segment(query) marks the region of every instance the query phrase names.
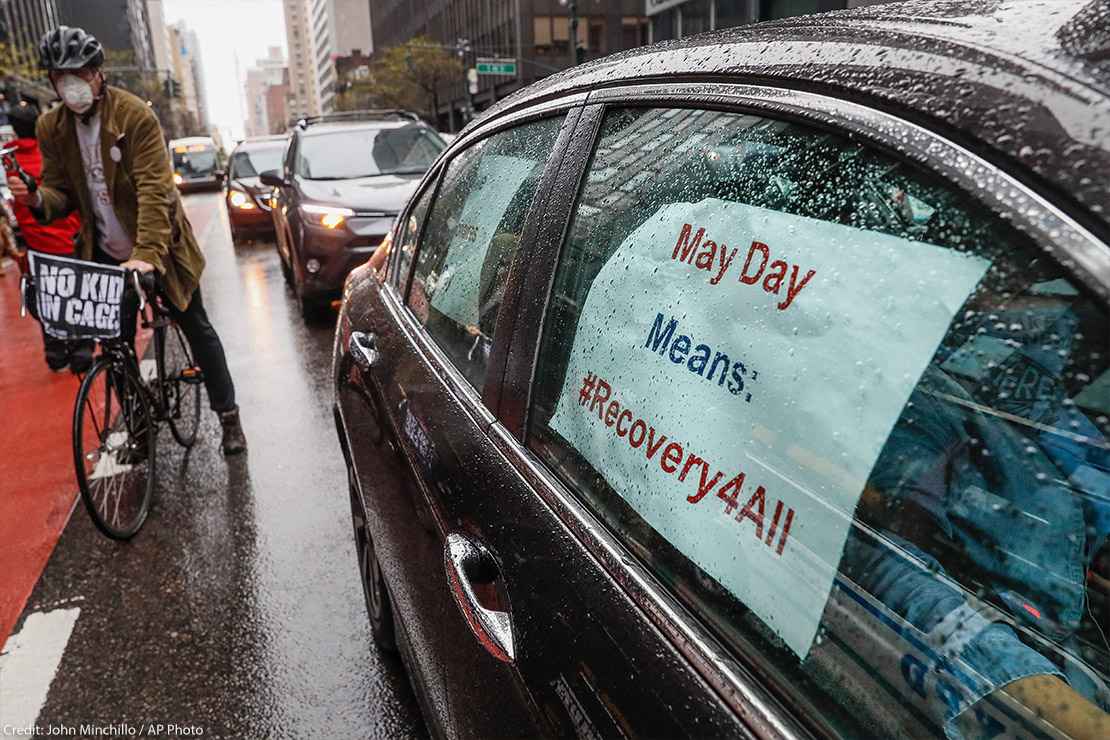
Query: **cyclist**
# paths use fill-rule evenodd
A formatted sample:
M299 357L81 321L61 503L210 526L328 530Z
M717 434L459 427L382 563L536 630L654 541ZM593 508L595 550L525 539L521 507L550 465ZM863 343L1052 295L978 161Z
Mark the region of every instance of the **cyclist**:
M243 452L247 447L224 350L204 308L198 283L205 262L176 190L160 124L145 102L125 90L107 85L101 70L105 53L96 38L79 28L61 26L44 34L39 46L40 63L64 104L41 116L36 131L43 158L42 184L33 195L17 177L7 180L15 198L30 207L40 222L47 222L78 209L83 220L80 258L145 272L156 271L172 317L181 328L204 375L211 406L222 424L222 450L227 456ZM121 325L126 341L134 341L137 306L132 300L124 305Z

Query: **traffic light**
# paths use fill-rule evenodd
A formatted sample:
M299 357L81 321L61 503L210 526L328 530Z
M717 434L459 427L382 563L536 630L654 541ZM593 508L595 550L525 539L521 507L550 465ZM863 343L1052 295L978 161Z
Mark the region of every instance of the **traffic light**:
M181 85L173 77L167 77L164 83L163 89L166 96L172 98L180 97L181 93Z

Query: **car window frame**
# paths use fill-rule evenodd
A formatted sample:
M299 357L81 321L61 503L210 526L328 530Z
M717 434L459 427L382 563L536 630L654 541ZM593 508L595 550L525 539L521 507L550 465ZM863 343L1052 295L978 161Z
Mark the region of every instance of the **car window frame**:
M456 157L477 143L506 130L540 120L562 116L563 120L551 154L539 179L535 197L525 217L521 240L508 275L505 294L498 312L497 325L483 389L476 389L471 385L411 310L408 302L426 226L427 218L420 226L420 233L407 275L401 277L404 285L388 293L395 304L392 308L404 332L423 357L445 380L453 395L462 400L470 413L484 430L494 423L498 411L508 344L515 330L514 310L525 256L530 250L526 249L538 227L554 174L561 168L563 155L571 140L577 119L576 113L585 103L585 94L560 99L556 104L530 108L521 112L510 112L487 121L467 132L444 150L430 169L418 192L423 195L429 187L435 187L430 208L435 207L444 173ZM417 202L415 197L409 200L403 215L394 226L394 236Z
M635 107L691 108L753 115L793 122L851 138L935 175L1038 243L1053 246L1045 251L1075 280L1105 303L1110 303L1110 247L1062 207L1004 164L989 160L954 139L893 112L832 95L773 86L718 82L679 81L671 83L618 84L589 92L573 148L563 153L564 181L546 211L548 238L533 246L531 267L518 290L542 298L516 305L515 331L508 344L511 359L506 369L496 430L502 451L532 483L539 494L657 627L756 734L771 736L836 735L815 710L810 712L808 699L776 685L772 677L760 667L757 650L746 656L735 646L726 646L711 629L655 577L653 573L528 447L529 416L543 330L558 265L606 113L612 109Z

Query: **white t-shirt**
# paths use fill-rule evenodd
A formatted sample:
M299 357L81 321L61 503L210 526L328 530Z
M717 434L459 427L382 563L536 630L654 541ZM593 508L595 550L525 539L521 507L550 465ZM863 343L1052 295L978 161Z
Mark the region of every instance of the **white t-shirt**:
M104 174L100 142L101 120L99 114L92 116L87 125L77 120L76 129L85 173L96 222L100 248L109 255L121 261L127 261L131 256L134 244L114 211Z

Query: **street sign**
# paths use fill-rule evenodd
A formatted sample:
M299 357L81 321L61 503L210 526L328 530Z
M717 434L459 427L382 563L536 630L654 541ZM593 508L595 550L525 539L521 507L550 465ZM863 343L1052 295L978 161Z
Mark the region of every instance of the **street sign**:
M515 76L517 73L517 59L487 58L478 58L476 64L476 69L478 74L483 75L502 75Z

